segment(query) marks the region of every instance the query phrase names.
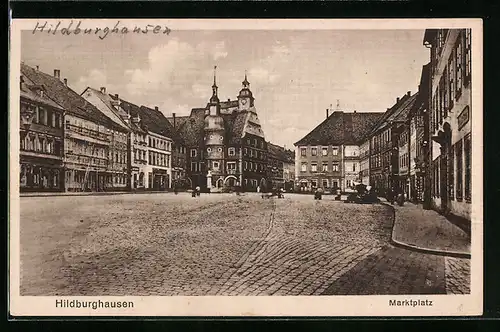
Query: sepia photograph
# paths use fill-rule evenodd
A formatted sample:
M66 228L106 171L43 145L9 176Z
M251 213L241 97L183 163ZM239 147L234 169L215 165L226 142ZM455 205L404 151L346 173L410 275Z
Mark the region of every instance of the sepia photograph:
M403 316L477 315L482 313L482 28L480 19L370 20L129 20L30 19L13 21L11 38L10 89L10 305L12 314L50 316L78 315L211 316Z

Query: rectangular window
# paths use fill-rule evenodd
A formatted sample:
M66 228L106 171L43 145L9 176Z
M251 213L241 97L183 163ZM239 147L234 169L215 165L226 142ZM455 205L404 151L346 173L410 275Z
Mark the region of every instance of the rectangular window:
M355 172L356 170L356 165L354 162L352 165L352 171Z
M306 172L307 170L307 163L302 163L301 166L301 172Z
M323 179L322 182L322 187L324 188L328 188L328 181L327 179Z
M323 162L322 165L322 171L324 172L328 172L328 164L327 162Z
M449 107L450 111L453 108L455 96L455 82L454 84L455 71L454 56L453 51L452 53L449 60L448 67L448 73L447 71L448 77L447 83L448 97Z
M305 157L307 153L306 152L306 148L301 148L301 156L304 157Z
M463 52L462 39L461 35L459 35L455 51L456 53L455 60L456 58L455 82L455 86L456 98L460 98L459 97L461 93L462 86L463 72Z
M339 171L339 164L335 163L333 164L332 165L332 171L337 172Z
M311 155L313 156L317 156L317 148L311 148Z
M317 164L313 163L312 165L311 163L311 172L317 172Z
M457 201L462 201L463 197L463 159L462 140L461 140L456 143L455 147L456 157L456 165L457 169L456 178L457 176L456 183L456 195Z
M191 162L191 171L193 172L197 172L197 167L195 166L197 166L196 162Z
M228 155L230 156L234 156L235 154L235 149L233 148L229 148L228 151Z
M322 156L327 156L328 154L328 149L327 147L323 147L322 150Z
M471 78L471 29L466 29L465 32L465 80L464 82L467 87L469 83Z
M472 154L471 139L471 135L470 133L464 137L464 144L465 178L465 198L467 202L471 202L471 171L472 163L471 165Z
M317 186L317 181L315 180L311 180L311 184L312 188L316 188Z
M197 153L196 149L191 149L191 153L190 151L191 157L196 157Z
M332 154L335 156L339 155L338 154L338 148L336 147L335 146L332 150Z
M43 125L47 125L46 120L46 114L45 110L41 107L39 107L39 111L38 113L39 117L38 122L39 123Z
M454 190L455 182L455 178L454 174L455 168L455 155L454 146L452 146L451 149L449 156L449 168L448 173L449 175L448 192L451 200L454 200L455 188Z
M55 121L54 119L55 123L55 127L57 128L60 128L61 126L61 117L59 113L54 113Z
M213 169L218 170L219 168L219 162L214 161L212 164L213 168Z

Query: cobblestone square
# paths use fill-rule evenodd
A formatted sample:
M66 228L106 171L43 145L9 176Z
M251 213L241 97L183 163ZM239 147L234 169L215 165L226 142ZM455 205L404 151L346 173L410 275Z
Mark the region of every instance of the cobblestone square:
M262 199L259 195L203 194L196 199L185 193L178 194L156 194L92 196L21 197L21 295L182 295L332 295L469 293L470 273L469 260L419 253L395 247L390 244L393 216L391 208L383 204L363 205L342 203L326 195L320 202L307 195L286 195L285 199Z

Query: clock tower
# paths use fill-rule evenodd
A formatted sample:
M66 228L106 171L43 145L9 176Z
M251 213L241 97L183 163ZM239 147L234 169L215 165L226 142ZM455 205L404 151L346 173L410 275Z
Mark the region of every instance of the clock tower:
M254 105L254 100L253 95L249 88L250 84L247 79L247 75L245 71L245 77L243 83L242 81L242 86L243 86L239 93L238 98L238 108L240 111L247 110Z

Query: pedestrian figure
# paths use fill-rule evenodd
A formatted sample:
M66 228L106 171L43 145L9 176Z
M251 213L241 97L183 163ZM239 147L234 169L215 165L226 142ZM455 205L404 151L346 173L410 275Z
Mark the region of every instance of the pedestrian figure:
M393 205L394 204L395 196L395 190L392 188L390 188L387 193L387 199L389 203Z
M260 186L257 186L257 193L260 193Z
M197 186L196 189L196 195L199 196L200 196L201 190L199 186Z

